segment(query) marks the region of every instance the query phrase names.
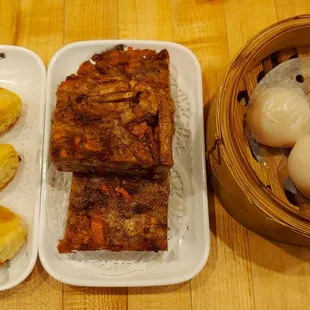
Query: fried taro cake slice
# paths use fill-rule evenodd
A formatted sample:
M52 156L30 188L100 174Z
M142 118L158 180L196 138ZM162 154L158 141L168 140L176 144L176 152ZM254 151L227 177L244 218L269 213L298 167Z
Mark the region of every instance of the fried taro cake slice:
M73 251L98 250L104 249L116 252L121 251L154 251L167 250L167 224L168 206L169 186L163 181L134 178L105 177L87 174L74 173L72 183L67 219L67 224L64 239L59 242L58 249L60 253L68 253Z
M51 143L51 157L54 164L59 170L73 172L94 172L102 174L109 172L121 174L142 175L150 175L165 179L173 165L172 148L172 140L174 132L174 103L170 96L169 73L169 54L165 49L158 53L150 50L132 50L124 51L113 50L92 56L92 61L85 61L80 67L77 73L67 77L65 81L60 84L57 91L57 102L53 120Z

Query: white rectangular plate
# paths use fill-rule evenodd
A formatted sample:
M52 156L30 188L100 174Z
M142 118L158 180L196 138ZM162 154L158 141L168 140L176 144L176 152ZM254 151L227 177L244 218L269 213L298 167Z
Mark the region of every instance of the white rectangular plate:
M55 278L67 284L83 286L119 287L132 286L149 286L173 284L183 282L195 276L203 267L207 259L209 251L209 228L204 146L203 110L201 72L198 61L191 51L180 45L169 42L150 41L106 40L78 42L65 46L55 54L51 61L48 70L47 81L45 133L41 217L39 251L41 261L46 270ZM113 47L120 44L138 49L146 48L158 51L165 48L169 51L171 62L170 70L171 74L171 92L176 104L176 112L175 116L176 130L173 144L175 165L172 170L171 177L171 191L169 201L169 212L168 251L156 253L150 252L128 252L112 253L108 251L84 252L79 252L67 255L60 255L57 250L58 239L62 238L66 223L66 215L70 190L71 174L59 172L51 165L49 157L49 148L52 117L56 102L56 92L58 84L71 74L76 72L80 64L89 59L95 54Z
M8 143L14 146L21 158L21 161L16 174L14 178L4 190L0 192L0 204L10 209L20 215L25 222L28 228L27 242L13 259L9 261L8 268L1 268L0 275L0 291L11 288L24 280L32 270L37 259L38 247L39 220L42 162L41 158L43 142L46 71L41 59L37 55L31 51L21 47L0 45L0 53L4 53L5 58L0 58L0 86L8 89L19 95L22 101L22 112L15 125L6 132L0 136L0 143Z

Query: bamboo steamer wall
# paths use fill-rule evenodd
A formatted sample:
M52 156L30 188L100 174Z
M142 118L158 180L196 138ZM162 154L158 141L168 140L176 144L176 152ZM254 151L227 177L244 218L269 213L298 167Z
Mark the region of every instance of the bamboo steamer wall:
M244 119L247 109L246 105L251 94L260 79L276 65L291 58L310 56L310 15L304 15L279 22L261 32L246 45L239 53L227 71L218 91L211 104L207 121L207 161L212 183L216 194L225 208L236 220L249 229L265 237L278 241L295 245L310 246L310 201L300 194L289 197L284 190L284 181L287 177L286 161L289 150L278 150L265 147L264 152L266 165L257 162L250 149L248 142Z

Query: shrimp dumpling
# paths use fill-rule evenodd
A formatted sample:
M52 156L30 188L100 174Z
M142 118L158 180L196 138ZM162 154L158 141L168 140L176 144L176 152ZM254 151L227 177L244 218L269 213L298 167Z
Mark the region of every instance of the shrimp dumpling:
M295 145L291 151L288 160L288 173L292 181L298 190L306 197L310 200L310 155L309 157L310 151L310 135L306 135L297 141Z
M251 103L246 117L246 121L253 137L257 142L272 147L280 147L278 148L292 147L295 145L296 141L305 135L310 133L310 106L307 98L298 92L280 87L271 87L261 91Z

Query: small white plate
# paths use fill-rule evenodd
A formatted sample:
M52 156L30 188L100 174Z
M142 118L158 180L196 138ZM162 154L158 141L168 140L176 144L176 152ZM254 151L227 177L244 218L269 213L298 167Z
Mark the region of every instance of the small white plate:
M205 160L201 69L198 60L191 51L180 45L171 42L149 41L115 40L105 40L103 41L88 41L75 43L65 46L54 55L49 65L47 79L46 109L42 195L39 250L40 258L44 267L52 276L60 281L71 285L109 287L148 286L165 285L183 282L192 278L202 269L208 257L210 245ZM176 132L173 145L175 165L172 170L171 185L171 191L169 203L169 251L164 253L130 252L112 253L108 251L82 252L65 255L60 255L57 250L58 239L62 238L66 223L66 216L71 178L71 174L57 171L50 163L49 152L51 121L56 102L55 92L59 83L72 73L76 72L80 64L89 59L92 55L113 47L119 44L135 48L143 48L159 50L166 48L169 52L171 60L170 70L172 95L176 103Z
M0 45L0 86L8 89L19 95L22 101L22 111L21 115L14 126L9 130L0 136L0 143L8 143L14 145L22 160L14 178L4 190L0 192L0 204L10 209L20 215L23 219L28 227L27 242L13 259L9 261L8 268L1 268L0 273L0 291L11 288L23 281L29 275L33 268L37 259L38 247L39 219L42 163L42 155L45 99L46 77L46 72L45 67L41 59L33 52L22 47L12 46Z

